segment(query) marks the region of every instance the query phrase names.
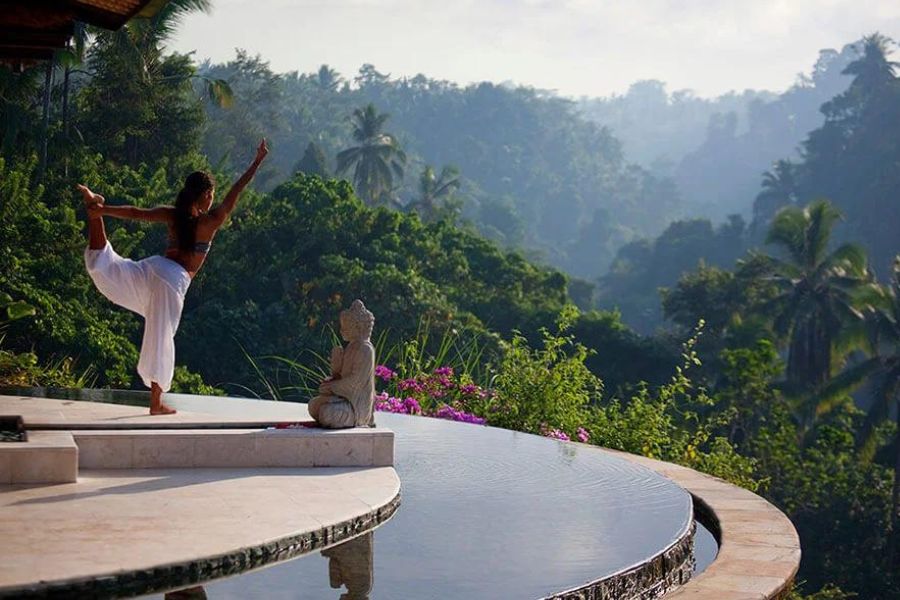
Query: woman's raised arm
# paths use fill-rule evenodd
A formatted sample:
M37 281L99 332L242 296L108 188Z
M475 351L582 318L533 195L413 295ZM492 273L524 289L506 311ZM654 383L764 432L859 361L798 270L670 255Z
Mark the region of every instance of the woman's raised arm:
M221 204L210 211L209 215L214 221L217 227L224 222L234 209L241 193L246 186L254 177L259 166L265 158L268 153L268 148L264 138L258 147L255 159L245 173L234 183Z
M112 206L104 204L96 208L100 215L124 219L154 222L165 222L169 220L172 207L158 207L147 209L128 205Z

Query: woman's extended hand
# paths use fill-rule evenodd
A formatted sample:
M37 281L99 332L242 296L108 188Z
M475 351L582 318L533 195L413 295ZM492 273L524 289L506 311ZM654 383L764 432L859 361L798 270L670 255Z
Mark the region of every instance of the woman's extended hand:
M265 158L268 153L268 149L267 144L265 138L263 138L257 149L255 161L259 165Z

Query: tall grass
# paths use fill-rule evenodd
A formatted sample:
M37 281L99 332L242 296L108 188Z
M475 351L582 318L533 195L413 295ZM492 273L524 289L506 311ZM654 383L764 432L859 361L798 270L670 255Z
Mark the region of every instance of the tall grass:
M491 375L490 364L497 359L498 338L494 335L470 328L445 327L437 328L427 319L422 318L418 323L415 336L407 340L394 339L390 330L380 330L373 341L376 352L376 363L388 366L404 378L432 372L439 367L450 367L458 374L475 383L487 384ZM241 346L242 351L256 376L259 384L257 390L242 388L255 397L284 401L306 401L318 394L318 385L330 373L329 354L313 349L303 349L294 357L271 355L253 357ZM324 330L322 347L344 345L338 333L332 326Z
M396 341L389 346L387 332L383 332L376 341L377 363L386 365L394 370L402 377L413 377L422 373L429 373L440 367L452 367L454 372L469 379L474 382L487 384L490 376L490 365L498 358L496 338L482 331L459 329L455 327L445 327L437 331L427 319L421 319L418 324L415 338L404 341Z
M74 360L68 357L53 357L41 363L36 355L31 352L18 353L2 349L5 336L0 327L0 385L31 387L35 386L80 388L93 386L97 379L97 374L93 366L89 365L83 368L79 368Z

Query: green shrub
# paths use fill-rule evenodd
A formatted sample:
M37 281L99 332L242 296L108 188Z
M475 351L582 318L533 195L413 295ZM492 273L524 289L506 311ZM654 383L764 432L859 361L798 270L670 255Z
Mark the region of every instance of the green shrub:
M590 404L599 401L603 388L601 380L591 373L584 363L590 351L575 341L573 336L566 333L579 314L575 306L568 306L560 312L555 333L541 328L542 348L531 348L526 338L517 332L513 334L512 341L501 343L503 354L491 386L495 393L495 401L486 416L491 425L533 433L540 433L553 429L564 432L571 438L575 437L578 429L587 423Z

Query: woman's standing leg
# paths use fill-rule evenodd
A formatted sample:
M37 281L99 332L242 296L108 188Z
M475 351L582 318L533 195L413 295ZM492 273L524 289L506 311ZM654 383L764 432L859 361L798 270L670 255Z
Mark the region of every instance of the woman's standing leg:
M176 410L163 403L161 398L163 393L162 389L157 382L153 381L151 384L150 415L167 414L176 414Z
M152 273L148 304L145 316L145 326L137 370L145 384L151 389L150 414L172 414L177 411L162 402L162 394L168 391L172 385L175 366L175 350L174 337L177 331L183 306L183 296L180 290L172 287L162 275L166 274L164 263L171 263L181 276L188 277L182 268L161 257L153 257L142 262L147 265Z

